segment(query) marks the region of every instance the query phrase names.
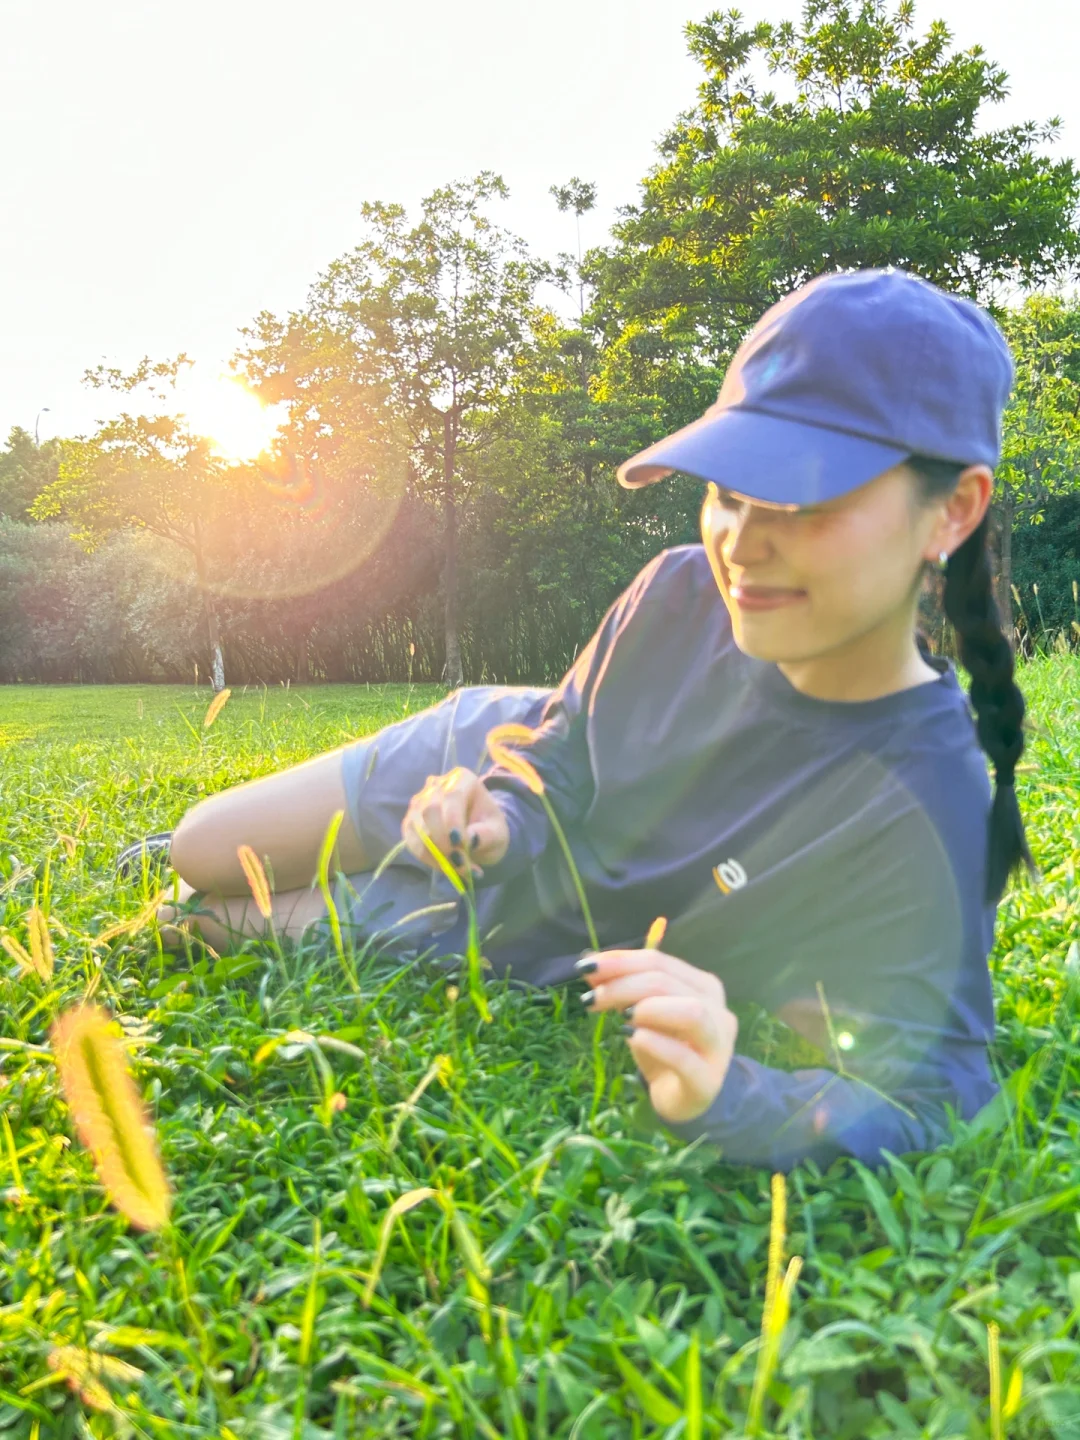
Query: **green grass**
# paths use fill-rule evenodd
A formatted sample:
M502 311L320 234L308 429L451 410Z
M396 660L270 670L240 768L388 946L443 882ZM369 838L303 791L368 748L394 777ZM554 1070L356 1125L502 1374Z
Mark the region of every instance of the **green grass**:
M489 1025L443 973L357 956L358 998L336 957L265 947L195 965L162 952L152 925L95 948L93 938L146 903L146 891L113 882L111 860L124 841L172 825L197 797L332 746L434 698L430 689L344 687L236 693L210 731L200 728L208 697L187 687L38 688L0 691L0 923L25 942L24 916L36 899L50 914L58 968L47 985L0 961L0 1437L449 1437L585 1440L745 1434L764 1298L770 1212L769 1173L727 1166L701 1146L686 1148L645 1124L622 1039L603 1034L604 1095L593 1123L594 1023L566 991L531 993L491 984ZM1000 1328L1001 1392L1022 1372L1020 1405L997 1432L1011 1437L1080 1436L1080 970L1077 863L1080 858L1080 663L1057 657L1030 663L1022 676L1036 722L1022 794L1044 886L1019 885L1002 906L993 961L999 1021L993 1061L1007 1084L1003 1096L945 1150L874 1175L845 1162L789 1177L787 1253L804 1256L779 1361L762 1406L763 1433L793 1437L991 1436L987 1325ZM178 1196L169 1230L139 1236L108 1206L73 1132L47 1048L50 1023L89 989L122 1020ZM117 1356L141 1373L112 1380L113 1413L88 1409L48 1369L49 1352L67 1344ZM752 1016L739 1042L767 1060L791 1056L780 1026ZM395 1221L369 1307L364 1302L391 1203L424 1186L437 1190ZM336 1038L345 1048L292 1039L255 1063L260 1047L295 1030ZM328 1083L348 1100L327 1122L320 1110Z

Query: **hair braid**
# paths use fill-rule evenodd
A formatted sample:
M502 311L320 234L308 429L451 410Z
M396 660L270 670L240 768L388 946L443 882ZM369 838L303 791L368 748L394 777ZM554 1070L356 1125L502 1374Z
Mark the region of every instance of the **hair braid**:
M988 524L986 517L949 559L944 586L943 607L957 634L961 661L971 676L970 695L980 744L993 763L996 782L990 819L987 876L987 900L997 902L1013 870L1022 863L1035 875L1014 786L1014 772L1024 750L1024 698L1014 679L1014 654L1003 632L993 594L987 543Z

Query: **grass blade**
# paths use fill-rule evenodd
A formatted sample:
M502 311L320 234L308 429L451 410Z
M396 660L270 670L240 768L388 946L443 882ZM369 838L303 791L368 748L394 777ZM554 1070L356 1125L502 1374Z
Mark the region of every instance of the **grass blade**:
M363 1297L364 1308L370 1308L387 1253L394 1224L399 1217L438 1193L434 1187L419 1187L399 1196L391 1205L381 1225L376 1255Z

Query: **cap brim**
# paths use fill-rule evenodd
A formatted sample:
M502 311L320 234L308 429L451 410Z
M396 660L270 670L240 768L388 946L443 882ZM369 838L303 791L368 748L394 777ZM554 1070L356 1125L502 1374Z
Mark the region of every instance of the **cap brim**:
M790 420L743 408L726 408L707 415L644 450L618 467L618 480L625 488L640 488L663 479L677 471L712 482L746 499L781 505L807 505L833 499L860 486L908 457L909 451L830 428Z

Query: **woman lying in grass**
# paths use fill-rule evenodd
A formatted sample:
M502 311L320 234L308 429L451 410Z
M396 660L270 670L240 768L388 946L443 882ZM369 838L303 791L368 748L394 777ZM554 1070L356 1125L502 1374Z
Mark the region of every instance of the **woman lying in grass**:
M995 1093L986 1051L994 1020L988 965L996 902L1013 867L1029 858L1012 780L1023 749L1023 701L991 597L986 518L1012 366L1001 332L977 307L897 271L823 276L766 313L735 356L717 403L703 418L624 464L623 485L651 484L677 469L706 481L701 543L661 553L615 604L569 674L555 691L473 688L354 745L200 802L171 836L171 859L189 894L204 891L201 933L219 948L227 932L263 933L236 852L245 843L273 866L276 934L298 935L325 914L311 876L332 814L346 811L338 848L356 930L448 956L464 950L464 918L426 840L474 875L484 951L495 969L543 986L580 978L591 1010L629 1013L628 1042L658 1115L681 1137L709 1136L729 1159L780 1166L850 1154L867 1161L932 1146L947 1132L949 1108L968 1119ZM735 1054L735 1004L756 1000L818 1045L828 1064L788 1073ZM945 568L944 602L970 676L974 718L952 667L919 647L914 616L928 565ZM512 764L485 764L485 733L507 720L531 729L520 749L545 788L540 798ZM580 958L589 934L544 799L565 828L599 936L600 952ZM669 917L661 948L641 948L651 920ZM403 838L406 845L374 881L370 874ZM993 797L982 750L995 770Z

